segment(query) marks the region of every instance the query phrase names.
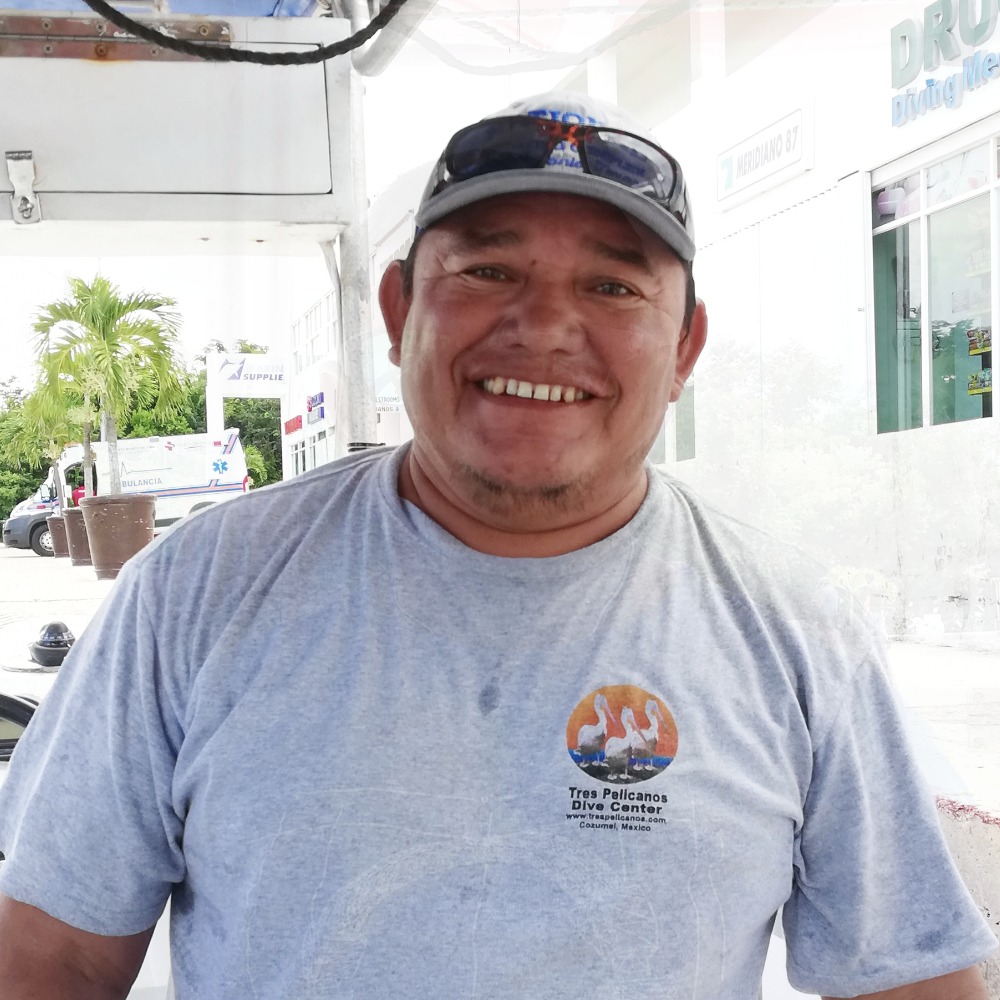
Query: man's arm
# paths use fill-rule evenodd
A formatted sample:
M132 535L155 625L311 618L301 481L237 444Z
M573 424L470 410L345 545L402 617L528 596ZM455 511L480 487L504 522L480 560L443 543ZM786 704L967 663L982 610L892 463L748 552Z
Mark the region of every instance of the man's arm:
M963 970L942 976L855 998L855 1000L989 1000L983 978L978 967L974 966ZM822 1000L835 1000L825 996Z
M0 894L0 997L9 1000L124 1000L137 975L153 932L153 928L130 936L103 936L82 931L54 918L37 908Z

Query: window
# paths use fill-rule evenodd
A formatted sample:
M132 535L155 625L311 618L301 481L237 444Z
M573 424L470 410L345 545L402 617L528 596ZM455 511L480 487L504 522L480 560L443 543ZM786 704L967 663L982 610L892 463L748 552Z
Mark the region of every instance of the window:
M292 476L298 475L306 471L306 454L304 441L300 441L292 444L290 453L292 461Z
M991 202L989 166L994 139L876 188L872 193L875 351L877 431L881 433L991 416L992 247L995 237L991 225Z
M875 298L877 424L879 433L922 426L921 369L921 331L920 246L919 223L914 222L874 236Z
M325 430L323 430L309 440L310 461L309 468L315 468L325 463L329 460L327 434Z
M336 332L339 321L339 313L336 290L329 292L296 320L292 327L292 361L294 374L298 374L318 361L330 356L334 350L336 342Z
M929 217L930 327L932 358L932 423L937 424L991 416L990 319L990 248L989 197L987 193Z

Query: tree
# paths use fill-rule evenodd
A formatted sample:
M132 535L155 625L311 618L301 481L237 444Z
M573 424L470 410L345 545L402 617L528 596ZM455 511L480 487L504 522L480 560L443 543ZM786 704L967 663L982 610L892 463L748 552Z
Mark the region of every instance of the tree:
M45 458L39 442L36 448L22 450L21 444L12 444L18 438L23 442L25 433L24 392L15 386L12 379L0 381L0 520L8 517L12 508L35 491L44 479Z
M25 397L19 389L14 394L2 393L6 403L3 420L0 424L0 460L19 470L26 470L31 480L37 479L37 471L47 464L51 472L61 511L67 507L62 476L58 474L58 461L67 445L80 437L79 398L70 393L57 395L48 391L40 384L36 384L35 390ZM22 499L37 487L37 481L32 489L17 499Z
M244 445L244 452L247 469L252 486L259 487L264 485L270 480L267 465L260 451L254 444L249 443Z
M85 496L93 493L91 441L94 423L100 413L109 454L110 493L121 494L120 469L117 452L118 431L136 407L150 410L156 419L171 417L183 399L176 349L179 317L171 308L177 303L171 298L144 292L123 296L117 286L98 275L90 284L79 278L70 279L71 297L45 306L34 323L36 352L43 372L46 398L51 407L68 390L77 392L81 399L80 413L83 435Z

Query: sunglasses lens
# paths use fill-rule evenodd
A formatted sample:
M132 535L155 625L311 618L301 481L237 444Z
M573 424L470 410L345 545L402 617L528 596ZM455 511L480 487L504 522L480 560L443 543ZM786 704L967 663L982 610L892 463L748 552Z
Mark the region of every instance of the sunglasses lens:
M676 173L672 163L661 153L643 140L619 133L595 131L586 137L586 150L589 169L594 174L616 182L665 205L675 189Z
M482 122L462 131L453 138L446 153L446 167L454 180L464 180L498 171L537 168L544 164L549 154L550 140L544 128L539 122L523 118Z
M453 137L446 150L443 165L447 174L441 176L434 190L435 195L451 184L500 171L534 169L550 166L582 168L592 174L617 183L655 202L686 226L687 210L684 188L675 164L663 151L643 138L613 128L564 126L556 122L524 115L485 120L462 130ZM560 158L560 149L582 146L585 152L580 158L575 147L566 163Z

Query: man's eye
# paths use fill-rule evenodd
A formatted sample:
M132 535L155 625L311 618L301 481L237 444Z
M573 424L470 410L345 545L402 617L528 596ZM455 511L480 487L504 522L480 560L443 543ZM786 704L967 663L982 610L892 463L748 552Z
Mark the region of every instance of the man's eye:
M465 273L472 276L485 278L491 280L505 280L506 276L502 271L495 267L489 266L481 266L468 269Z
M598 285L596 290L601 293L609 296L622 297L628 296L633 294L632 289L622 283L611 281L607 281Z

